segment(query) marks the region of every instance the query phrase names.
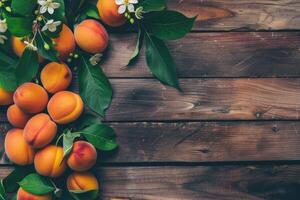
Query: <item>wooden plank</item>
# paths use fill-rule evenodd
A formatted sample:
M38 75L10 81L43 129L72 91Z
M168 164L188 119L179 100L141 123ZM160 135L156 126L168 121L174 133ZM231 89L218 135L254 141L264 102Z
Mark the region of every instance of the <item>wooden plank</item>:
M295 120L299 120L300 96L300 78L290 79L270 79L266 78L258 79L212 79L183 79L180 81L182 89L182 93L174 89L165 87L156 80L150 79L114 79L112 82L114 89L114 98L111 106L107 113L106 120L111 121L138 121L191 120L269 120L274 119Z
M269 165L255 166L206 166L184 167L102 167L97 170L97 174L99 178L101 187L101 199L108 200L165 200L200 200L229 200L236 199L259 200L297 200L300 195L299 184L300 174L300 165ZM0 178L5 177L12 169L5 167L0 169Z
M191 17L198 15L194 29L195 30L215 31L224 30L277 30L300 29L300 19L299 15L300 9L300 2L297 0L276 0L278 1L270 0L230 0L232 1L224 0L169 0L168 5L170 9L178 10Z
M300 53L299 49L300 43L300 32L261 32L229 33L193 33L189 34L183 39L176 41L172 41L168 43L172 54L177 65L178 73L178 77L291 77L300 76ZM135 46L136 38L135 34L111 34L110 46L106 56L103 62L102 67L108 76L116 78L119 77L153 77L147 68L144 52L142 52L139 59L135 65L125 68L132 53Z
M111 124L115 129L118 136L119 150L108 154L100 153L99 163L131 163L154 162L214 162L245 161L300 160L300 137L299 133L300 127L300 122L288 122L214 122L192 123L113 123ZM3 144L5 134L9 127L5 124L0 125L1 134L0 144L1 160L0 164L10 164L4 153Z

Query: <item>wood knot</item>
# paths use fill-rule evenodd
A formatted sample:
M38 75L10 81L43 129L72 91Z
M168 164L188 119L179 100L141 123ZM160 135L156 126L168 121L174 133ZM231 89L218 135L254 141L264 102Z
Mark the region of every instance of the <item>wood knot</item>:
M275 134L276 133L279 131L279 127L278 129L275 125L273 128L272 126L272 130Z
M256 112L255 115L256 118L261 118L262 114L261 112Z

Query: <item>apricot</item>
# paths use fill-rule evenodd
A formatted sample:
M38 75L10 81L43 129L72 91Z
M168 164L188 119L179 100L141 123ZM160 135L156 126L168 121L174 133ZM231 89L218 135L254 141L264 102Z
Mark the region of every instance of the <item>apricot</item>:
M100 23L95 20L91 19L87 19L89 20L85 20L78 25L75 29L74 33L76 42L80 48L88 52L93 54L102 52L107 48L108 44L108 34L106 30Z
M38 85L38 84L31 83L27 82L29 83L25 83L18 87L14 94L13 98L16 105L25 112L31 114L38 113L42 111L46 108L48 101L48 95L44 88Z
M19 57L21 57L24 51L26 46L22 40L21 39L21 38L16 37L12 36L11 39L12 48L15 54ZM40 64L41 63L44 62L44 58L40 56L38 56L38 60Z
M13 92L8 91L3 88L0 87L0 105L11 105L13 102Z
M86 191L93 190L98 190L99 188L99 184L96 177L91 173L89 172L73 172L67 179L67 186L68 190L82 190Z
M42 113L34 116L28 121L24 129L23 134L25 140L28 144L34 148L40 148L44 147L49 144L53 140L56 135L57 130L57 126L51 119L47 114Z
M72 53L75 49L76 45L73 32L72 31L67 25L63 24L62 29L62 30L59 35L59 37L53 39L53 40L55 44L55 48L59 53L59 58L64 61L68 59L70 53Z
M60 176L66 169L67 165L66 162L63 157L63 148L58 146L52 145L50 145L37 152L35 157L34 160L34 165L37 172L43 176L56 177Z
M6 135L4 145L6 154L10 160L16 164L21 165L25 165L32 164L34 160L35 151L27 144L23 137L23 130L21 129L11 129Z
M83 111L84 106L83 102L81 98L78 94L68 91L63 91L56 93L50 100L47 107L48 108L48 112L51 117L56 123L61 124L66 124L76 120L81 114Z
M86 171L93 167L96 163L97 157L97 152L93 145L85 141L79 141L75 142L72 150L68 158L67 163L69 167L75 171Z
M53 94L57 92L62 91L68 88L71 82L72 78L72 73L70 69L65 63L61 63L51 62L45 66L41 72L41 81L44 87L48 92Z
M31 115L28 114L22 111L18 106L14 104L9 107L7 111L7 118L10 123L14 126L18 128L24 128L29 119L30 119Z
M21 188L20 187L17 193L17 200L52 200L52 198L51 194L39 195L35 195L28 192L27 192Z
M97 5L97 6L101 20L106 24L113 27L121 26L121 25L125 24L126 20L126 19L123 14L119 14L118 11L119 6L115 3L115 0L98 0Z

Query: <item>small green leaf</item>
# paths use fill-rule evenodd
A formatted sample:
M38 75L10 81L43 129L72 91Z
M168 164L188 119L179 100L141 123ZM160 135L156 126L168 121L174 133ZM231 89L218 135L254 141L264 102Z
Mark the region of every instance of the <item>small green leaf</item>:
M14 68L9 65L5 67L0 65L0 87L3 88L8 91L15 91L15 90L17 87L17 81L15 73L15 68Z
M3 180L1 180L0 183L0 200L7 200L7 195L4 187Z
M37 0L12 0L11 7L12 7L12 11L16 14L22 15L25 16L32 15L33 13L34 8L37 6Z
M144 11L146 12L159 11L164 10L166 8L166 4L165 0L144 0L138 5L141 6L142 6Z
M34 168L31 166L16 166L14 170L5 178L4 177L3 182L5 189L6 192L11 193L16 192L19 187L19 186L17 183L23 179L24 177L33 172L34 172Z
M20 182L19 183L20 187L26 191L32 194L38 195L42 195L51 193L51 192L55 191L56 188L53 185L50 179L39 175L35 173L33 173L28 175Z
M32 33L32 29L33 19L32 17L16 17L8 16L7 19L7 23L9 32L13 35L17 37L23 37L27 36Z
M63 135L63 149L64 155L63 155L64 157L68 155L71 151L73 147L73 143L76 138L80 137L80 134L78 133L73 133L70 131L66 131L68 132Z
M145 17L143 22L147 30L150 34L152 34L158 38L164 40L173 40L181 38L185 36L192 29L194 22L196 18L188 18L182 14L178 12L174 11L159 11L157 12L153 12Z
M44 35L43 33L39 32L38 33L36 36L36 41L39 55L40 55L44 58L54 62L60 62L60 60L58 58L58 52L54 47L51 39ZM48 45L49 49L45 49L45 45Z
M108 125L102 124L94 124L86 128L81 131L83 136L92 144L98 149L104 151L109 151L113 150L118 147L116 140L116 136L114 130L110 127Z
M79 16L77 21L82 21L87 18L101 19L100 18L99 13L97 8L96 5L90 2L86 3L83 8L82 8L80 12L80 16Z
M88 59L82 56L81 59L81 66L79 66L78 78L79 82L79 89L80 95L83 99L87 106L88 106L95 112L103 116L105 112L105 111L109 106L111 102L112 98L112 88L107 77L105 75L100 67L94 66L91 65Z
M141 48L142 48L144 37L144 33L143 29L139 28L139 30L137 40L136 46L134 51L127 65L128 66L133 64L137 59L140 53Z
M162 40L160 40L146 33L146 59L148 66L155 77L157 77L161 82L176 88L180 89L178 80L177 76L176 67L172 57L167 47Z
M26 48L22 55L16 68L16 76L18 84L21 85L21 84L32 80L36 75L38 71L39 66L38 61L38 55L36 51L31 50L28 48Z
M71 190L69 191L72 197L76 200L95 200L98 196L98 192L99 194L98 190L81 191L78 190Z

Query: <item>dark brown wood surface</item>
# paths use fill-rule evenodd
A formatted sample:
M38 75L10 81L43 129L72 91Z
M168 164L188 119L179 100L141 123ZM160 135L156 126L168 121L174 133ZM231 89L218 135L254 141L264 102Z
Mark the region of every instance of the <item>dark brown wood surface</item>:
M141 55L135 66L125 67L135 45L136 33L110 33L110 47L102 62L102 67L110 79L114 89L114 99L104 121L115 128L120 146L117 151L109 153L100 152L98 166L95 170L98 175L101 187L101 199L118 200L233 200L238 199L263 200L300 200L300 123L299 119L300 99L300 0L168 0L168 7L182 12L191 17L198 15L193 31L181 40L167 42L178 67L178 74L183 92L162 85L152 77L146 65L145 56ZM5 155L3 144L5 133L9 128L5 115L6 108L0 107L0 165L0 177L6 176L12 168Z

